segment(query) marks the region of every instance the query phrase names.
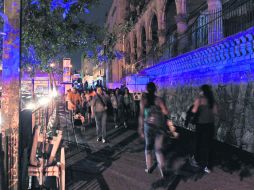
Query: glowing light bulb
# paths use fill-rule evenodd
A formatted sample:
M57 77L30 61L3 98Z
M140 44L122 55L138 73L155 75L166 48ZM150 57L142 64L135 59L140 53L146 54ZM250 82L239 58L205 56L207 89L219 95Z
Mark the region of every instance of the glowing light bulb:
M31 110L35 109L36 106L35 103L31 102L26 105L26 109L31 109Z
M43 106L49 105L47 104L50 102L51 98L47 97L43 97L39 100L39 104Z

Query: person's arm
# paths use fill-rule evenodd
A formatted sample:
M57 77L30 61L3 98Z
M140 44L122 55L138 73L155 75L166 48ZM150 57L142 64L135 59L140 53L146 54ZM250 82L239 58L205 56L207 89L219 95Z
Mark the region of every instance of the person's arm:
M160 99L158 99L159 103L159 105L163 114L163 115L168 116L169 116L169 111L164 102Z
M214 104L213 109L213 114L217 115L218 113L218 108L217 104Z
M80 93L78 98L81 105L82 102L82 99Z
M95 96L91 101L91 117L94 117L94 112L95 100Z
M179 136L179 135L176 131L176 129L174 125L170 116L170 113L164 102L160 99L159 100L159 104L162 112L165 116L167 121L166 122L169 129L174 138L178 138Z
M191 112L193 113L197 113L200 102L199 98L197 98L194 102L193 107Z
M141 137L144 138L144 102L143 97L140 101L140 106L139 121L139 126L138 131Z

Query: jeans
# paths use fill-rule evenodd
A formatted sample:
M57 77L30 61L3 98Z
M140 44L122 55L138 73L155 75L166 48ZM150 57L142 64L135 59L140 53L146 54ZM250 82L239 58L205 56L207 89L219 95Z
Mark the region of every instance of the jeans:
M118 109L117 108L113 108L113 112L114 120L115 125L118 125L119 121L118 116Z
M107 116L107 112L105 111L101 112L95 112L95 118L96 126L97 138L100 138L105 139L106 137L106 126Z
M144 127L145 141L145 148L146 164L148 169L152 167L152 153L155 148L156 159L159 165L160 170L162 170L165 166L165 161L164 156L162 152L164 135L163 131L159 129L159 128L155 126L149 125L145 123Z
M161 144L157 143L157 140L162 137L163 137L164 134L163 131L158 128L158 127L146 124L144 126L145 142L145 150L147 151L151 151L155 149L156 152L160 152L162 149L162 141Z
M196 127L196 142L195 159L200 165L202 167L206 167L211 168L212 166L212 162L211 164L212 158L212 145L214 133L214 125L213 123L209 123L207 124L197 124Z

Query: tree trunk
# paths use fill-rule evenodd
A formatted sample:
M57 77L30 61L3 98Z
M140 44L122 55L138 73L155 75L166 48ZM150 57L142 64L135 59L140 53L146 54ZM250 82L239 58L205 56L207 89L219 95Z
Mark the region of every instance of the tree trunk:
M20 98L20 33L20 20L21 4L21 0L4 0L4 12L8 18L8 22L5 21L4 26L4 31L8 34L4 37L3 54L3 65L2 78L3 84L2 91L2 122L3 120L2 129L4 157L4 168L5 178L4 180L6 187L3 188L13 190L19 189L19 161L20 155L19 144L20 140L19 129Z

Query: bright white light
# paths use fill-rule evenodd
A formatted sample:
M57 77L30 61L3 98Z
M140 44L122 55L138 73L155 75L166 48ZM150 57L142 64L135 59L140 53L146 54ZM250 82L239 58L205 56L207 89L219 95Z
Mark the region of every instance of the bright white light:
M58 96L58 94L56 90L57 89L52 89L54 90L50 91L50 97L54 98Z
M0 32L0 35L6 36L6 33L4 32Z
M47 104L50 102L51 98L47 97L41 97L43 98L39 99L39 104L43 106L49 105Z
M31 102L26 105L26 109L31 109L31 110L35 109L36 106L35 103Z
M52 95L54 98L57 97L57 92L55 88L52 93Z
M55 63L51 63L50 66L51 68L55 67Z

